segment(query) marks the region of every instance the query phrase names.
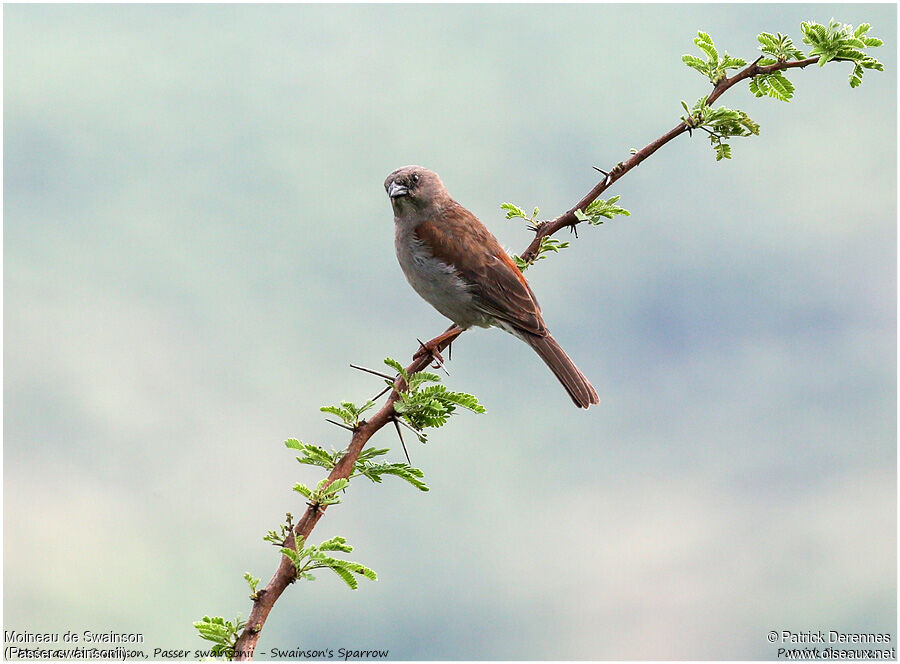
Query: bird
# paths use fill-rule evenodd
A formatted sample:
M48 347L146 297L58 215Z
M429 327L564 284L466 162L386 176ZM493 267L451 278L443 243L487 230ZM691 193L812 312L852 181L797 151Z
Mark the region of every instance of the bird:
M384 186L394 212L396 256L407 281L418 294L462 330L472 327L497 327L522 340L534 349L551 370L577 406L584 409L599 402L598 393L549 332L535 296L522 273L495 237L475 215L452 198L435 172L420 166L410 165L395 170L387 176Z

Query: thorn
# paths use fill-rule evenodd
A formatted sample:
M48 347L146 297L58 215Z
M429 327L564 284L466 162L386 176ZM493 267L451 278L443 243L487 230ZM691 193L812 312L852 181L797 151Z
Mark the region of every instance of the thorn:
M443 366L443 359L438 351L429 349L419 338L415 338L420 345L420 349L428 353L435 363L431 368L440 368L449 376L449 371Z
M598 167L594 166L592 168L597 171L604 175L604 185L608 184L611 178L611 174L608 172Z
M394 380L397 376L391 376L371 369L355 365L351 363L349 366L354 369L368 373L390 380Z
M393 389L393 385L385 387L381 392L380 392L372 398L371 397L371 401L375 401L392 389Z
M409 429L413 432L418 436L421 432L401 418L397 417L395 421Z
M408 452L398 423L398 419L396 417L392 418L402 446L409 465L411 465L411 461Z
M355 433L356 429L345 424L334 421L326 418L325 422L326 421L340 427Z

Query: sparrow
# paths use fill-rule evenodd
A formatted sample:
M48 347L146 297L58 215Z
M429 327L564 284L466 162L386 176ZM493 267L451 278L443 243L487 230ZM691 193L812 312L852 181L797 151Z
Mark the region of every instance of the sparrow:
M405 277L419 295L463 330L472 327L498 327L526 342L550 368L578 407L585 408L600 402L595 389L551 335L544 322L537 300L522 273L494 236L474 214L455 201L449 194L437 174L421 166L406 166L393 171L386 179L384 185L394 212L396 254Z

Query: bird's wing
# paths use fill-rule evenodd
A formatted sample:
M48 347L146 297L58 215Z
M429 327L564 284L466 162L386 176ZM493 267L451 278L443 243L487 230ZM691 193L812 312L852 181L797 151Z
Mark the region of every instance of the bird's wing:
M525 331L542 336L547 333L537 301L522 273L489 230L469 211L457 204L445 207L439 220L426 221L417 226L415 231L420 240L430 248L434 257L457 269L460 277L469 283L477 305L487 314L507 322Z

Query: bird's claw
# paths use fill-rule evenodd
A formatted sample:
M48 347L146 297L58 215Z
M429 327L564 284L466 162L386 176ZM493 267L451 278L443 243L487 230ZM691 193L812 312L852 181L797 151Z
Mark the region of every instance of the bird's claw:
M433 368L443 368L444 360L438 348L438 344L436 344L431 341L427 342L423 342L419 339L416 340L420 343L420 347L413 356L413 359L418 359L424 356L429 356L434 362Z

